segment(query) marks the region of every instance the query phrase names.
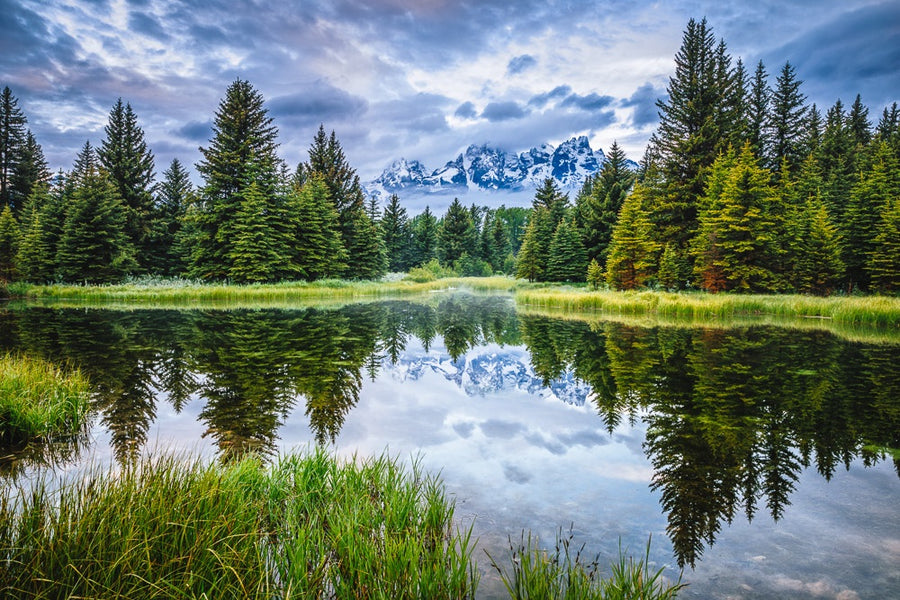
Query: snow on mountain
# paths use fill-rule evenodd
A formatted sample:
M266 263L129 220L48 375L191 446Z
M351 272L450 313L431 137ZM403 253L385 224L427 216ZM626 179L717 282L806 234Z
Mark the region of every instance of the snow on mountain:
M570 372L553 380L546 386L530 365L514 353L506 353L489 349L463 356L454 361L448 355L420 355L404 358L392 365L389 359L385 359L384 366L396 379L403 381L420 379L425 373L433 372L456 384L470 396L480 396L504 390L519 390L576 406L583 406L591 392L590 385L576 379Z
M518 154L484 144L472 145L442 167L430 172L417 160L408 161L403 158L395 161L377 178L365 186L369 195L384 200L391 194L409 192L421 194L463 194L470 190L519 192L536 190L547 177L553 177L563 191L577 192L587 177L599 171L607 159L601 150L593 150L586 135L565 141L557 147L545 143Z

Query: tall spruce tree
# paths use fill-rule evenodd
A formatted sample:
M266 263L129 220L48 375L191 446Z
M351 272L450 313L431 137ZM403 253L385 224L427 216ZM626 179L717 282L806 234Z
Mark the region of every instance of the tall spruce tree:
M146 258L145 264L151 272L167 276L174 276L182 273L187 265L186 257L189 250L180 243L183 238L182 228L188 207L196 202L196 196L188 172L177 158L171 162L169 167L163 174L163 179L157 188L157 196L150 219L149 254Z
M588 264L587 254L576 227L569 218L564 218L557 227L550 244L547 271L547 279L551 281L566 282L578 282L585 281Z
M237 80L229 86L216 112L212 138L208 147L199 149L204 157L196 167L205 181L195 210L189 211L193 233L191 262L188 274L198 278L223 280L231 277L236 255L234 250L236 218L245 199L244 190L252 183L257 189L253 192L265 202L266 234L278 247L276 254L285 256L287 240L283 233L284 219L283 200L279 184L280 162L276 154L277 130L268 114L262 95L246 80Z
M136 251L136 257L141 271L147 271L153 258L154 250L151 239L151 224L153 208L154 176L154 159L144 139L144 133L137 121L137 117L129 103L124 104L120 97L111 110L105 130L106 136L97 152L100 164L116 187L126 211L126 232Z
M873 239L873 246L868 256L866 266L872 289L881 293L897 294L900 290L900 196L894 196L884 208L881 213L881 218Z
M542 280L546 266L546 256L541 254L541 250L538 240L538 225L535 219L530 219L526 228L522 243L516 256L516 277L520 278L524 278L531 282Z
M410 267L419 266L437 258L438 236L439 227L437 219L430 210L429 206L426 206L424 211L411 219L412 241L412 254L410 260Z
M387 204L380 224L387 255L387 269L391 272L403 272L409 268L409 248L411 240L411 234L406 209L400 205L400 199L396 194L392 194Z
M471 255L473 250L477 248L476 230L470 212L455 197L441 221L438 236L438 254L442 263L451 267L465 255Z
M0 283L10 282L17 277L17 262L20 238L20 233L18 224L9 205L5 205L0 210Z
M588 181L576 201L576 218L589 261L597 260L601 267L605 265L611 234L621 207L634 182L635 175L628 166L625 153L614 140L601 171Z
M65 209L64 187L61 183L51 191L47 184L39 184L34 187L21 212L20 239L17 261L19 272L23 280L33 283L47 283L55 279L57 274L57 248L64 224Z
M387 253L378 227L369 217L362 204L355 208L349 208L346 213L348 219L344 226L344 239L346 250L348 255L347 268L343 276L352 279L376 279L381 277L385 274L387 267Z
M76 160L77 170L72 178L68 192L65 219L57 248L58 273L62 280L70 282L84 282L100 284L118 282L135 269L134 247L126 232L125 210L116 188L106 173L98 169L90 145L86 144L83 151Z
M800 90L802 83L797 77L793 66L788 61L781 70L772 93L772 102L769 123L769 133L772 145L768 157L768 166L776 173L780 172L784 163L793 171L803 160L801 139L802 140L804 118L806 113L805 97Z
M768 75L762 62L760 59L755 70L747 105L748 113L747 117L748 127L747 139L757 157L762 158L769 154L769 139L768 122L771 93L768 83Z
M841 227L856 169L855 154L842 102L838 100L827 112L818 156L821 168L824 185L823 198L835 223Z
M14 213L18 211L25 199L17 195L13 186L13 182L22 157L23 147L26 141L26 117L18 105L18 100L7 85L0 93L0 207L9 205Z
M341 238L338 213L329 195L328 187L320 174L312 173L302 186L296 186L292 194L292 203L297 222L293 245L294 259L300 277L307 280L338 277L347 269L348 255Z
M652 230L653 226L646 214L647 190L639 183L624 201L612 235L606 267L606 282L615 289L624 290L640 288L647 284L655 271L656 256L660 248L659 243L653 239Z

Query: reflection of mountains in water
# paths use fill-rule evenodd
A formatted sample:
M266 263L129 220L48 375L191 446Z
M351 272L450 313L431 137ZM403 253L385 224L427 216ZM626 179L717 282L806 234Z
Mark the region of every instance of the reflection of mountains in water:
M454 361L447 355L425 355L402 357L393 366L387 357L383 366L399 381L418 380L427 373L435 373L456 384L469 396L481 396L502 391L516 390L577 406L583 406L591 390L589 385L575 378L571 372L567 372L545 385L542 378L535 373L531 365L525 362L527 354L505 353L495 351L473 352Z

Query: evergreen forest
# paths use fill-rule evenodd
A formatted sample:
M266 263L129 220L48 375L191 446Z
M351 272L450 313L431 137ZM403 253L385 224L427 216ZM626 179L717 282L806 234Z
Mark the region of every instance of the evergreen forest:
M7 86L0 92L0 282L112 284L133 276L180 277L206 281L249 283L338 278L377 279L389 272L409 272L413 278L504 273L532 281L578 282L624 290L641 288L760 293L896 293L900 288L900 115L896 102L873 117L858 94L848 107L840 99L827 109L808 103L794 67L788 62L772 75L761 61L752 69L732 57L704 19L688 22L664 99L657 101L659 124L637 169L614 142L600 171L587 179L573 201L549 178L537 189L530 208L466 206L456 198L442 216L428 209L410 216L395 194L383 204L367 196L334 131L321 126L309 146L308 159L292 167L278 154L278 130L259 91L243 79L232 82L215 112L212 135L195 167L201 183L193 186L189 169L175 158L159 176L137 115L128 102L120 98L111 109L102 141L96 147L87 140L68 171L52 173L17 98Z

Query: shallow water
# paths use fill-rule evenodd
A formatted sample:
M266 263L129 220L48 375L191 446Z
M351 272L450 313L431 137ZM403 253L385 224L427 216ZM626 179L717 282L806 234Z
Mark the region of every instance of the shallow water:
M251 449L277 453L324 443L345 456L390 452L440 472L463 525L472 524L481 547L502 557L508 542L528 529L550 544L560 528L603 562L617 556L619 544L639 556L652 536L650 560L674 579L683 565L686 598L900 598L900 468L894 459L900 446L900 344L851 342L823 331L749 325L730 329L712 327L646 327L518 314L509 297L441 295L422 303L399 301L349 305L335 309L185 311L22 308L0 311L0 351L17 350L79 365L97 385L96 416L89 435L51 463L59 473L71 473L90 461L125 463L151 451L190 450L226 459ZM46 453L35 452L3 467L7 480L32 476ZM480 548L481 597L497 597L501 587Z

